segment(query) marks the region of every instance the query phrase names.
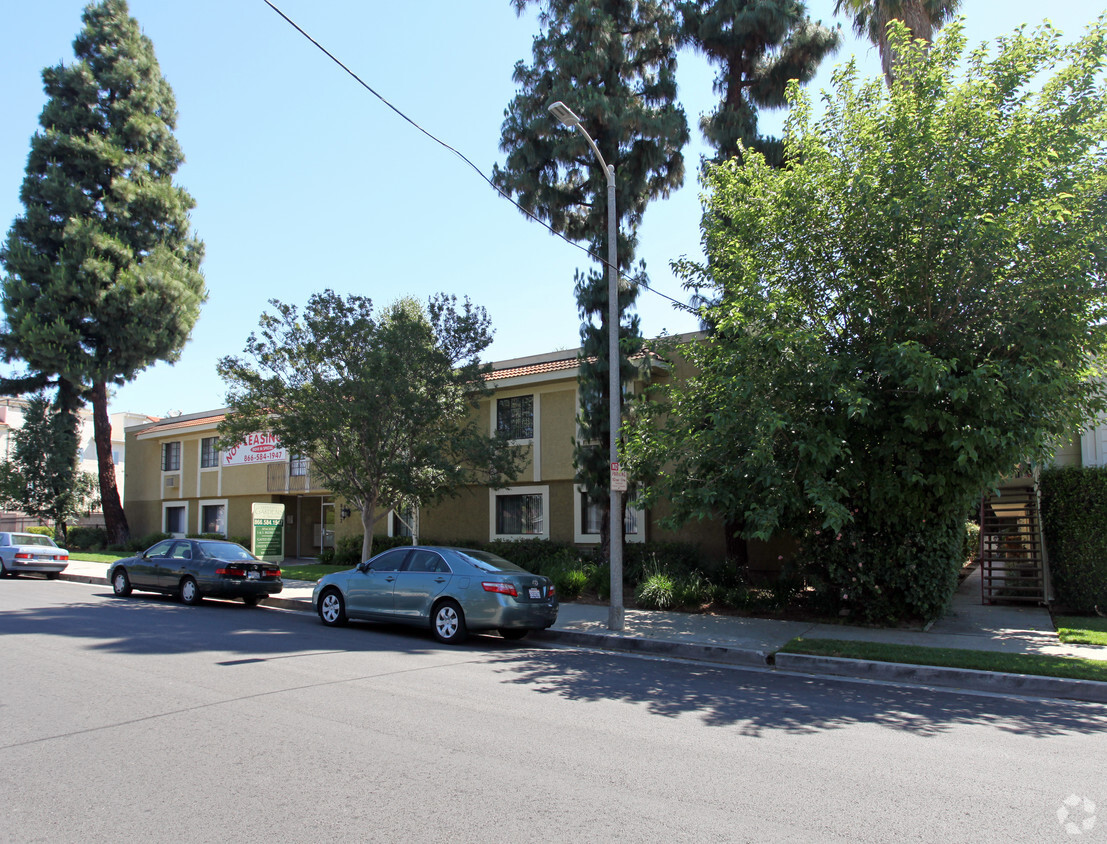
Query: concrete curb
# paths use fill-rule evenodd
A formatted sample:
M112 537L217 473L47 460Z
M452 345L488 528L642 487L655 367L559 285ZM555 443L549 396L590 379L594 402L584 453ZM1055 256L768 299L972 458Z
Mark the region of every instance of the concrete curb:
M1107 703L1107 683L1093 681L932 666L926 666L778 652L774 661L777 669L816 675L827 675L944 687L1022 696L1066 699L1102 703Z
M677 658L748 666L767 667L771 664L770 654L763 651L697 643L689 643L577 631L548 629L531 633L529 638L539 641L546 641L620 652L673 657Z

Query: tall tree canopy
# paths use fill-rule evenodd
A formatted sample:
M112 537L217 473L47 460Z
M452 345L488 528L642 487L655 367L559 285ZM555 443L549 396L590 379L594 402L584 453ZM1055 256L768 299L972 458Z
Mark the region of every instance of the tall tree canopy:
M714 89L723 98L713 113L701 117L701 128L706 139L716 150L716 162L741 155L741 147L758 150L774 167L783 165L783 143L780 139L760 134L757 127L758 109L784 107L787 84L794 79L804 84L814 77L821 61L839 47L839 33L810 19L802 0L684 0L676 4L682 23L682 40L706 55L719 69Z
M206 295L200 268L203 245L189 233L189 212L194 203L188 193L172 181L184 157L174 136L176 108L172 91L161 74L150 39L143 35L123 0L103 0L84 9L83 29L74 42L75 62L43 70L47 102L39 119L41 129L34 135L20 197L25 211L12 225L0 254L6 274L1 282L7 329L1 339L4 359L27 366L28 377L9 380L3 387L23 390L55 379L63 389L92 400L102 502L112 542L124 541L128 532L115 480L107 405L107 385L124 383L157 360L174 361L188 339Z
M12 446L9 459L0 462L0 502L5 509L21 511L32 517L54 522L58 543L65 547L67 524L95 506L94 484L92 476L78 470L79 438L71 414L62 412L41 393L30 397L23 415L23 424L11 433Z
M371 300L354 294L344 298L329 290L312 295L302 313L297 307L272 300L275 313L262 314L258 334L250 334L244 358L224 357L217 369L228 385L227 401L231 411L219 432L228 446L257 431L271 431L289 451L309 456L324 486L359 509L364 533L363 560L371 556L373 528L386 507L427 504L453 493L463 484L477 482L498 486L513 481L521 458L502 436L489 437L474 412L487 391L483 378L490 368L479 359L492 340L485 309L442 295L430 298L425 310L415 299L402 299L375 315Z
M514 77L519 90L507 109L500 142L507 159L494 169L493 182L529 213L545 221L569 239L586 244L599 265L575 277L582 343L580 371L580 440L574 445L578 479L604 511L605 543L608 533L608 378L607 271L606 176L580 132L560 126L547 111L553 102L563 100L579 117L607 163L616 169L619 269L626 272L633 263L639 226L647 204L682 185L684 173L682 150L689 138L684 112L676 101L675 69L678 28L670 3L659 0L540 0L542 33L534 39L532 64L516 63ZM620 366L626 379L635 373L626 356L641 349L638 317L625 315L637 297L636 285L620 285ZM512 0L518 12L528 6L528 0Z
M859 84L853 65L838 73L821 119L796 85L786 135L790 167L774 170L758 154L710 170L703 233L707 264L682 266L686 278L715 292L713 339L686 349L700 373L670 390L659 420L638 429L630 444L633 471L654 479L648 496L672 502L679 517L718 516L736 521L746 538L792 533L824 594L873 618L937 615L954 590L964 518L981 493L1023 460L1043 459L1105 404L1095 362L1105 351L1107 224L1107 21L1102 17L1076 45L1063 45L1049 26L1001 39L994 57L984 47L970 54L963 75L956 72L966 44L960 24L948 26L930 50L893 22L890 41L903 67L889 91L878 79Z
M866 37L878 48L887 85L891 86L893 78L893 68L898 59L889 42L887 25L894 20L899 20L905 25L912 39L920 39L928 44L933 41L935 31L952 18L962 0L835 0L835 14L844 14L852 17L855 31L859 36Z

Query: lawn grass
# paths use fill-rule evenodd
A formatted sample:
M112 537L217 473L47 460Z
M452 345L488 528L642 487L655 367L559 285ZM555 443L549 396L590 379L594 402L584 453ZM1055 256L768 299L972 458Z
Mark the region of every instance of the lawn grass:
M971 650L826 639L811 639L797 638L784 645L781 652L966 669L1107 682L1107 661L1054 656L1001 653Z
M353 568L353 566L345 564L339 565L311 564L290 564L286 563L281 565L282 579L287 580L316 581L324 575Z
M1054 620L1060 641L1069 644L1075 644L1107 646L1107 618L1067 616L1057 616Z
M105 563L110 563L118 559L124 558L133 555L129 553L92 552L78 551L70 551L70 559L76 561L85 561Z

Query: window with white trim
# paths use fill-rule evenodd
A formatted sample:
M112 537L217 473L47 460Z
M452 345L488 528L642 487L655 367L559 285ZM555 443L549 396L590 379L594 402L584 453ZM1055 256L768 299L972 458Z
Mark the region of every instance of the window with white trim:
M181 441L162 443L162 471L179 471L181 467Z
M200 506L200 532L206 534L218 534L226 536L227 532L227 524L226 520L227 506L226 501L201 501Z
M574 516L575 542L580 543L600 542L601 537L603 507L600 503L592 501L579 485L575 485L576 499ZM645 511L637 506L635 500L628 500L624 520L624 537L627 542L643 542L645 538Z
M548 514L549 510L549 495L547 486L534 486L532 487L516 487L499 490L490 490L490 535L492 539L549 538Z
M534 435L534 395L529 395L497 399L496 408L496 431L512 440L532 439Z
M219 451L216 445L217 441L216 437L201 438L201 468L216 468L219 464Z

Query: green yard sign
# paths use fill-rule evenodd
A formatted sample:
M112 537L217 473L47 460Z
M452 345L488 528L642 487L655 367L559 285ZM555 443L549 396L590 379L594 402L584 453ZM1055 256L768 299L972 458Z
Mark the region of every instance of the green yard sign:
M282 562L285 556L284 545L285 504L255 503L252 506L252 552L260 559L271 562Z

